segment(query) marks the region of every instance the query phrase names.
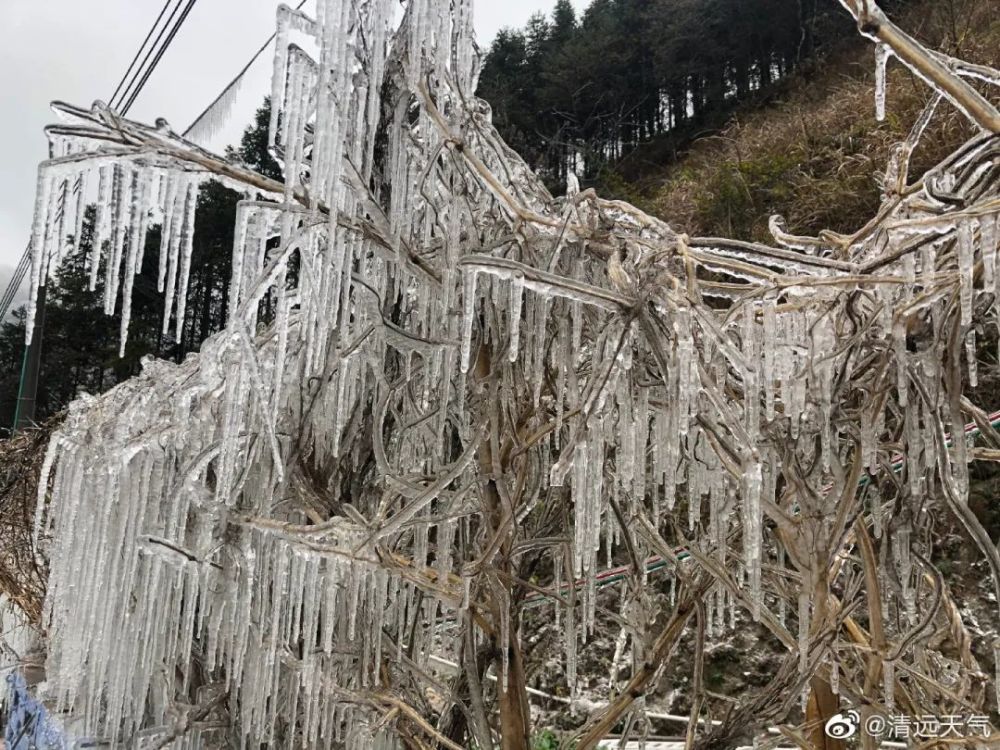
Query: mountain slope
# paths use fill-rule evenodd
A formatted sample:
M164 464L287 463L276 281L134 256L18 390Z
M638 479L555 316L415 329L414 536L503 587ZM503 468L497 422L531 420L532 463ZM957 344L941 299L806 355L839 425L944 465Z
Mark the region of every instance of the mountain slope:
M726 236L771 241L767 226L770 214L784 215L792 232L813 235L824 229L850 233L876 213L880 199L880 181L891 147L904 138L930 97L927 87L895 60L889 63L887 115L883 123L875 120L874 50L871 44L848 48L818 67L792 77L785 94L771 104L733 119L721 133L696 141L686 154L641 186L621 184L618 191L690 235ZM976 63L994 66L1000 65L1000 0L931 0L908 7L899 20L900 26L932 47ZM937 119L912 160L911 179L943 157L974 132L948 102L940 104L949 116Z

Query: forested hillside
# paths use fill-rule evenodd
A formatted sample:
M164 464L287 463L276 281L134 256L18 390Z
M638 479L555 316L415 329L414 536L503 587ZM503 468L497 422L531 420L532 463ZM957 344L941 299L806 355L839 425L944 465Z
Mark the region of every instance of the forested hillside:
M561 183L571 165L581 178L592 179L611 164L631 154L637 146L659 139L664 154L685 144L695 136L721 124L734 109L765 96L798 65L844 40L858 41L847 15L837 3L827 0L594 0L578 20L570 0L558 0L551 14L536 14L523 29L505 29L498 34L485 57L478 93L493 105L495 123L506 141L554 184Z
M692 142L681 159L662 159L646 166L639 178L609 180L602 187L649 210L692 235L726 236L773 242L768 225L771 215L782 215L793 233L809 235L825 230L854 233L877 211L885 188L881 176L893 148L904 140L925 106L934 99L920 80L901 65L891 63L888 68L886 118L876 120L873 49L863 43L846 45L807 70L793 75L776 91L768 106L738 110L722 129ZM1000 3L995 0L925 1L909 3L899 9L899 23L930 47L975 63L996 67L1000 58ZM953 105L943 101L913 157L911 172L920 176L975 132Z

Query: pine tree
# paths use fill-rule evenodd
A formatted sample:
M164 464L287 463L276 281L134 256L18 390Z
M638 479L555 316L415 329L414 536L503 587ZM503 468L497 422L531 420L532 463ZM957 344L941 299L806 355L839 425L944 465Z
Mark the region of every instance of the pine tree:
M550 20L540 13L533 15L521 31L506 29L498 34L486 56L478 94L491 103L499 132L543 175L552 189L561 190L569 166L574 163L585 179L595 180L601 171L657 137L668 135L676 149L706 130L721 125L735 108L769 93L773 84L815 53L817 46L853 34L848 21L833 8L799 0L592 0L579 23L570 0L557 0Z

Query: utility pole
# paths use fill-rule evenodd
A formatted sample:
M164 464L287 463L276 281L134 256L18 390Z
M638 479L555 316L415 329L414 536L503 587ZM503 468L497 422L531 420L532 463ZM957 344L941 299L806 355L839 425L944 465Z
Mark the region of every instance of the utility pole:
M34 327L31 340L26 348L23 360L14 425L15 432L35 424L36 400L41 360L42 339L45 320L46 283L42 283L37 292L37 300Z

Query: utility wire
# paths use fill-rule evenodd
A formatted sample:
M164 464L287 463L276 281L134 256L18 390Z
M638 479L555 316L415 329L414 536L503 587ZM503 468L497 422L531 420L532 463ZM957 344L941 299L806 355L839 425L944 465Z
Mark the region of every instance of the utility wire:
M121 109L121 114L124 116L131 108L136 98L143 88L151 75L159 63L164 54L171 44L177 33L185 21L197 0L189 0L176 24L172 28L164 43L157 53L152 62L139 82L138 86Z
M4 320L28 269L30 266L30 245L25 250L0 301L0 323Z
M132 73L137 61L156 30L171 4L174 0L166 0L160 12L132 60L117 86L108 103L113 103L121 91L126 81Z
M165 23L157 34L152 44L146 52L138 67L134 72L117 100L109 103L113 109L119 109L143 72L151 58L158 50L164 35L174 22L174 20L184 1L185 0L176 0L176 4L170 14ZM168 0L169 3L175 0Z
M173 25L177 15L183 5L184 0L176 0L176 4L164 24L160 29L145 55L116 101L111 102L111 106L116 110L120 109L123 104L130 95L130 93L144 74L151 57L158 53L164 36Z

